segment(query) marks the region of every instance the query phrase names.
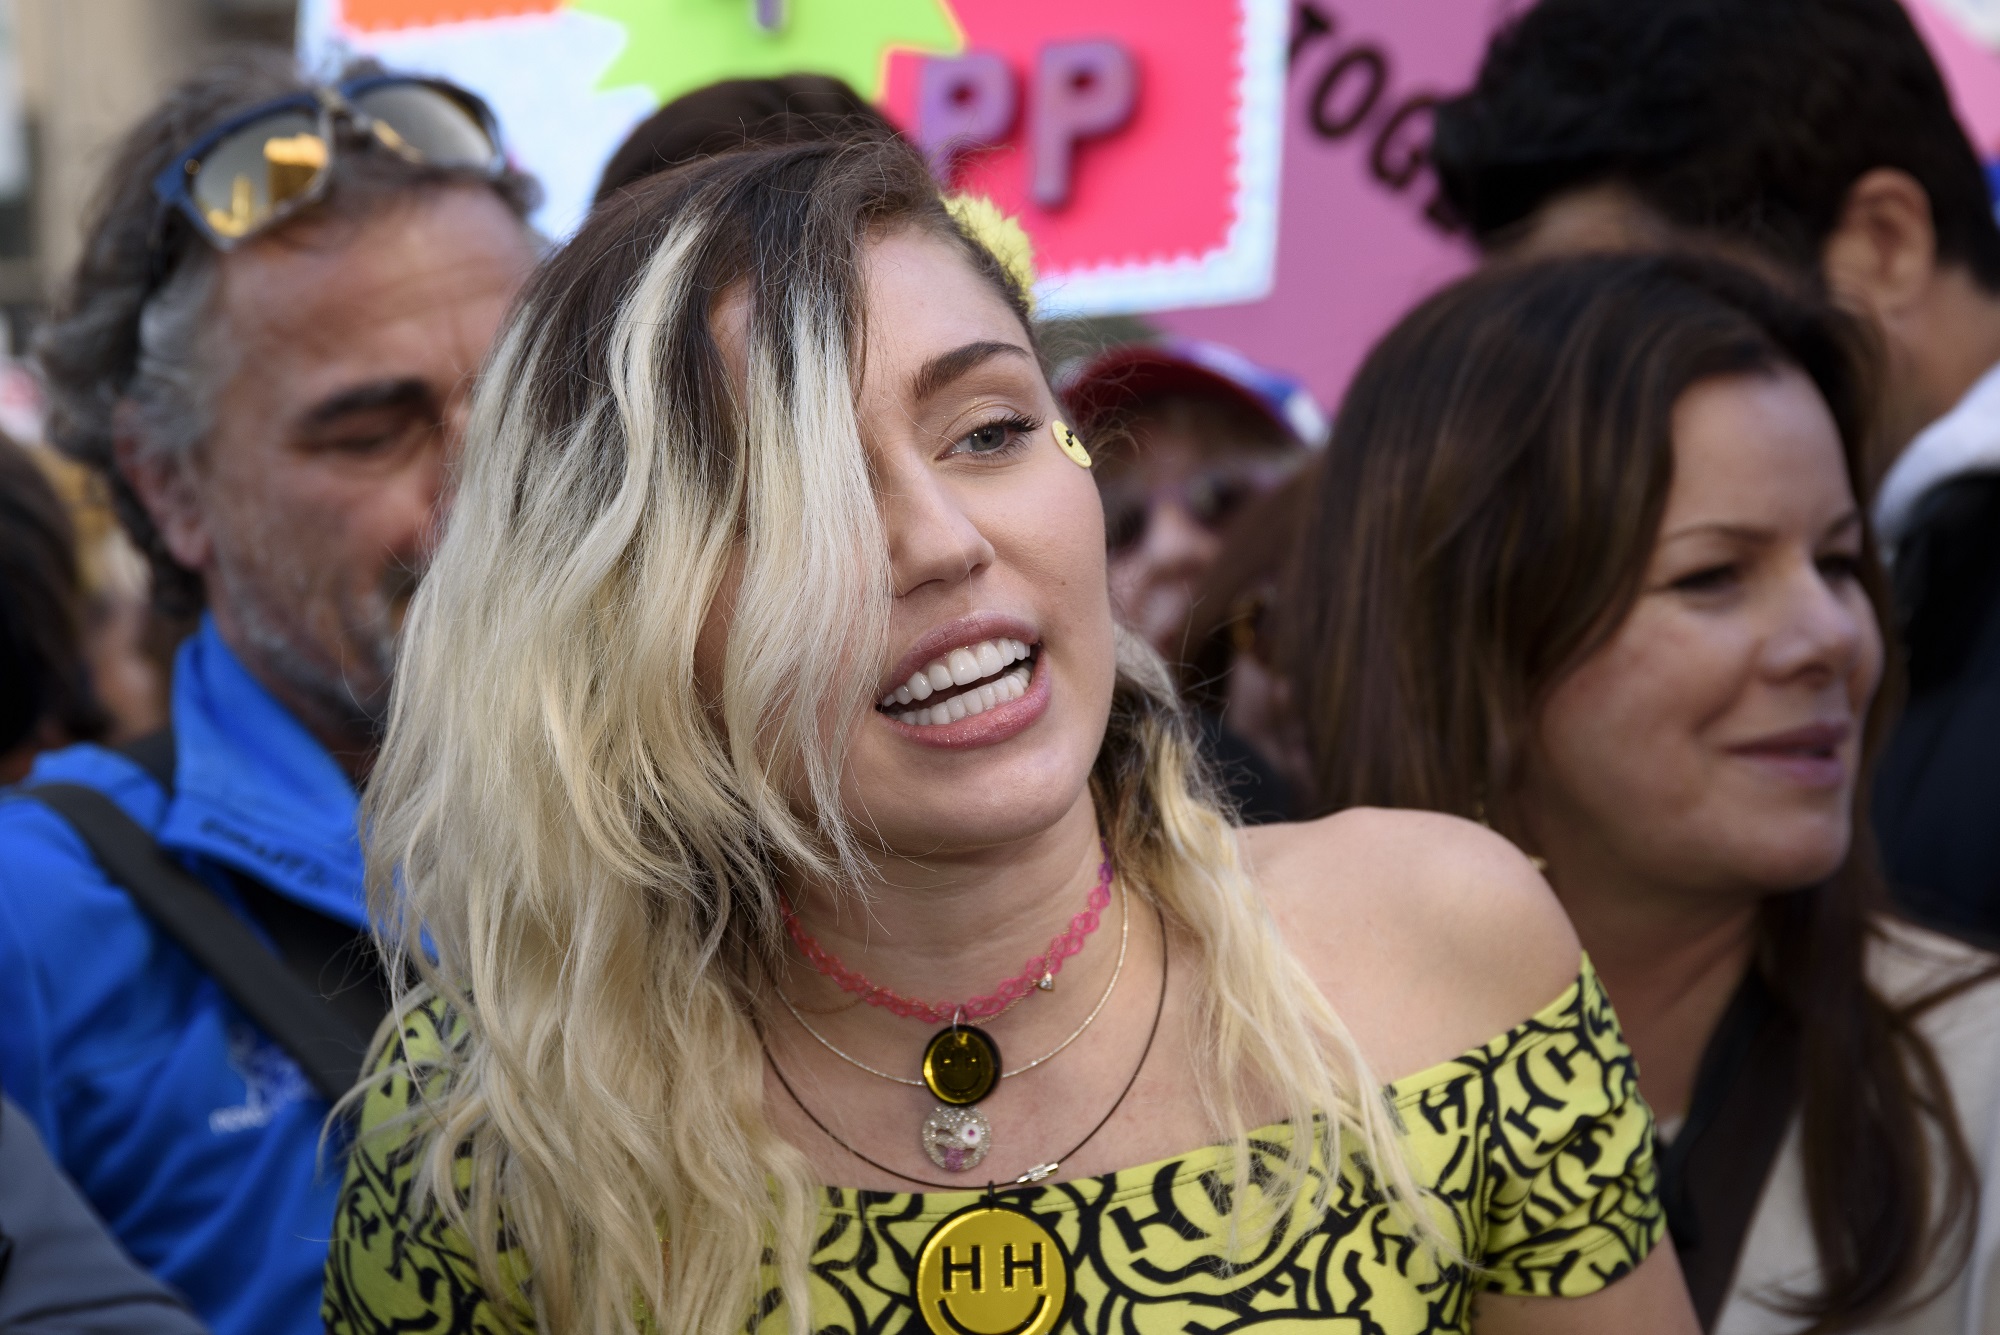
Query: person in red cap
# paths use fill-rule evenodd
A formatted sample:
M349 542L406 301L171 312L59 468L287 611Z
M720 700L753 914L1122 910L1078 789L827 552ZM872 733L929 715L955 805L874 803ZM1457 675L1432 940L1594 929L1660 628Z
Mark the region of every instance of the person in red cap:
M1112 594L1118 615L1171 662L1180 662L1188 652L1187 633L1198 586L1224 550L1223 531L1244 506L1278 488L1321 442L1326 424L1322 411L1304 387L1225 348L1192 340L1172 339L1110 348L1062 379L1061 396L1086 440L1108 442L1096 469L1105 508Z

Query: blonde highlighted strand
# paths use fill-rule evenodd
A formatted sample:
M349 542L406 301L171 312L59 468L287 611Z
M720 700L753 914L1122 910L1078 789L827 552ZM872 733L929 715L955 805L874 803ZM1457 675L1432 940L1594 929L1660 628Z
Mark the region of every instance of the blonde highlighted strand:
M403 1122L374 1131L415 1137L418 1213L435 1212L467 1238L495 1304L548 1332L736 1331L773 1289L794 1332L809 1328L808 1263L823 1186L765 1116L756 981L780 953L779 871L859 885L865 836L840 816L844 740L883 658L890 595L884 534L856 414L865 246L885 229L911 227L953 240L1027 324L1026 295L1005 267L952 222L919 158L897 140L760 149L696 164L626 193L594 217L533 281L481 381L453 518L409 617L387 742L367 793L371 900L404 987L377 1043L378 1080L405 1073L420 1093ZM1418 1199L1378 1088L1338 1019L1282 943L1244 868L1157 656L1128 638L1092 793L1119 868L1199 960L1197 1069L1218 1137L1238 1143L1237 1200L1247 1198L1247 1110L1277 1105L1297 1128L1290 1170L1265 1200L1282 1212L1307 1182L1316 1143L1334 1178L1351 1142L1401 1203ZM718 301L739 291L747 301L747 377L732 378L713 330ZM419 1007L456 1017L447 1041L412 1070L399 1041ZM704 684L694 667L709 609L721 597L733 608L717 681ZM1450 1253L1427 1210L1413 1224Z

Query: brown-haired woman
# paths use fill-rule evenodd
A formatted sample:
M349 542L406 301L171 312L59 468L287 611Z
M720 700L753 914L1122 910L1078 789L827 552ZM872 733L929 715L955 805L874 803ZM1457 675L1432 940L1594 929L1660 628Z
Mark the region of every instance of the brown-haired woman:
M1706 1328L1734 1334L1807 1330L1983 1331L1987 1269L1977 1184L2000 1110L2000 996L1986 955L1888 918L1858 806L1882 673L1882 579L1864 522L1865 361L1845 320L1716 262L1680 257L1599 256L1483 273L1427 301L1380 344L1351 387L1309 508L1288 596L1289 666L1307 729L1321 808L1419 807L1486 819L1541 860L1614 998L1662 1126L1664 1185L1678 1246Z

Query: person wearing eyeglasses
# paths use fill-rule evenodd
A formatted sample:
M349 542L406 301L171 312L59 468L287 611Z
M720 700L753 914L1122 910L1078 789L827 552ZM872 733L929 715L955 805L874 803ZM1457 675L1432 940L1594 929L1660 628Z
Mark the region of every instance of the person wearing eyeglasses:
M527 220L535 187L507 166L489 110L464 89L366 67L327 87L268 55L232 60L181 85L129 133L104 179L77 268L37 348L51 399L50 438L69 455L104 472L165 612L200 615L174 664L170 730L118 751L83 745L48 753L0 807L0 1083L129 1255L179 1293L218 1335L318 1331L321 1278L344 1142L321 1129L383 1011L385 988L366 950L356 791L374 761L404 609L426 567L464 425L471 379L542 245Z
M1319 444L1326 428L1322 411L1304 387L1216 344L1187 339L1115 346L1062 377L1059 390L1080 431L1112 443L1103 453L1098 487L1105 506L1109 568L1114 605L1121 619L1172 663L1182 661L1195 590L1223 551L1223 533L1247 504L1275 491Z
M1240 815L1252 823L1290 819L1298 800L1298 780L1284 728L1259 729L1266 710L1251 706L1272 680L1251 661L1237 674L1229 654L1217 662L1210 643L1214 629L1241 612L1201 604L1235 594L1216 582L1232 551L1256 545L1263 511L1319 445L1327 429L1322 410L1305 387L1222 346L1192 339L1170 338L1112 347L1060 377L1059 392L1082 432L1104 443L1097 472L1105 512L1108 576L1117 616L1181 671L1204 745Z

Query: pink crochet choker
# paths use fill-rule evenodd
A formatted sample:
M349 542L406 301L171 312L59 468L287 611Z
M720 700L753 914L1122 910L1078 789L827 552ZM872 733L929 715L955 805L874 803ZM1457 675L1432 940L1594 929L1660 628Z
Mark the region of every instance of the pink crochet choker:
M993 1018L1012 1007L1038 987L1050 989L1065 960L1079 952L1087 938L1100 926L1102 912L1110 904L1113 869L1108 846L1100 839L1103 858L1096 883L1083 910L1074 916L1067 928L1052 939L1046 952L1029 959L1020 973L1002 982L994 991L957 1002L928 1002L904 997L852 971L805 931L790 903L780 901L790 939L809 964L848 993L902 1017L919 1019L938 1025Z

